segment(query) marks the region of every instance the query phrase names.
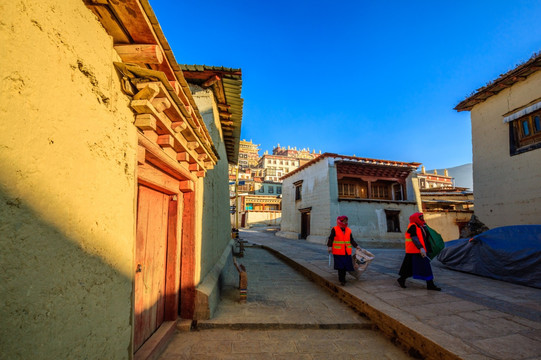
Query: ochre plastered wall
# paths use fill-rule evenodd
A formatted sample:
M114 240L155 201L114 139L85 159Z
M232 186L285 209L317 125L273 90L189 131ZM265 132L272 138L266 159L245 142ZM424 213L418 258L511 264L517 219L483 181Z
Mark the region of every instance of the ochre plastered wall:
M135 229L135 150L137 139L128 100L120 91L120 83L111 62L117 61L111 40L95 17L80 1L2 1L0 8L0 207L0 261L2 268L0 279L0 341L1 357L8 359L126 359L131 356L132 282Z
M472 127L473 162L473 177L475 192L475 214L490 228L508 225L533 224L541 224L541 189L540 185L541 173L541 148L510 157L509 142L509 124L503 124L503 115L541 97L541 72L537 72L526 79L506 89L475 106L471 111Z

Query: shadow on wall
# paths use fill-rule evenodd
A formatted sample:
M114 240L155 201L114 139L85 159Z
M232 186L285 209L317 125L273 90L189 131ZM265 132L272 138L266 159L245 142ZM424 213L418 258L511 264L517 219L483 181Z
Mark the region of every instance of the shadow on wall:
M225 248L231 239L229 186L227 181L228 177L228 164L226 160L225 150L219 154L225 157L218 161L214 168L208 171L204 179L202 219L203 218L201 241L202 269L201 280L206 275L219 260ZM220 134L219 130L215 124L212 111L205 111L202 115L209 131L215 144L220 144L219 150L225 148L223 141L219 138ZM206 121L209 116L213 121Z
M2 269L0 280L0 317L2 321L0 332L0 346L3 359L83 359L126 358L130 357L132 297L132 280L109 265L98 256L90 254L73 239L68 237L57 228L48 223L37 213L19 199L11 197L0 187L0 262ZM92 251L98 251L89 240L85 245Z

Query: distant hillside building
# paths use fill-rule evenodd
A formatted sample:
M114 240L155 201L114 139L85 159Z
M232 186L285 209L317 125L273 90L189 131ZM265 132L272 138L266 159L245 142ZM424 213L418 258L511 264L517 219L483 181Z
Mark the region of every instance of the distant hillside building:
M244 168L252 168L257 166L259 159L259 144L253 144L252 141L241 140L239 144L239 167Z
M286 156L276 155L270 155L266 152L259 160L258 167L262 168L264 169L263 176L265 181L278 181L281 177L298 168L300 163L298 159L292 158Z
M528 61L503 75L477 91L456 106L455 111L471 111L473 163L473 180L475 191L475 215L490 228L508 225L541 224L541 165L541 54L533 57Z
M454 186L453 182L453 178L449 175L447 170L445 170L443 175L438 174L436 169L432 174L426 172L425 168L423 165L421 168L421 172L416 175L419 180L419 189L442 188L451 188Z
M300 166L304 165L304 164L320 155L321 155L321 151L317 155L314 149L311 154L309 149L296 150L298 148L288 146L287 148L281 147L279 143L273 150L273 155L285 156L289 158L298 159Z

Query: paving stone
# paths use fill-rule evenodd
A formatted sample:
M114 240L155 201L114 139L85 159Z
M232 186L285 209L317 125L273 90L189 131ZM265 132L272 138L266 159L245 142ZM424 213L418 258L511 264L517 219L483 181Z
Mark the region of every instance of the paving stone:
M487 354L497 359L505 360L512 359L527 359L538 356L541 351L541 342L517 334L506 336L505 337L493 338L476 341L473 343Z

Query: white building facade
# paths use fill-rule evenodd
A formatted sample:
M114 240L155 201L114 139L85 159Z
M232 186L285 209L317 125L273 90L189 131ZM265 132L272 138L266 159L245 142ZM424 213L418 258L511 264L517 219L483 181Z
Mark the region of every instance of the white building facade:
M326 243L332 227L336 225L336 218L341 215L348 216L353 235L361 246L396 247L403 246L404 233L409 223L409 216L420 209L420 198L417 179L412 181L415 177L415 171L420 164L378 160L325 153L282 178L283 182L282 193L282 215L281 230L278 235L295 239L304 239L308 241L322 244Z

